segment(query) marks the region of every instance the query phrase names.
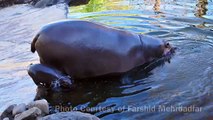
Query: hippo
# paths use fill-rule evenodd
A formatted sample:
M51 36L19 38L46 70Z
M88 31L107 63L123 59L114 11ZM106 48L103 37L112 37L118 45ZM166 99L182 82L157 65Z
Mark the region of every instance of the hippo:
M100 24L88 21L74 20L65 20L51 23L43 27L38 33L33 40L31 44L31 51L34 53L36 50L40 59L40 64L33 65L29 68L28 72L29 74L37 85L41 83L47 83L50 85L52 81L57 80L51 76L68 76L75 80L116 74L121 74L126 72L130 70L143 64L170 54L174 52L173 47L167 42L161 39L152 37L147 35L138 34L114 28ZM44 74L50 74L51 77L45 79L47 80L42 79L36 71L42 72ZM58 71L56 72L46 72L52 70ZM67 81L67 77L64 77L65 81Z

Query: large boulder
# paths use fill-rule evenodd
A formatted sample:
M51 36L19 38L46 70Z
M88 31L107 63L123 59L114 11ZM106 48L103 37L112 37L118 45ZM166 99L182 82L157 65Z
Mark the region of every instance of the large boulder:
M39 119L40 120L100 120L99 118L93 115L86 113L79 112L75 111L70 111L72 112L62 112L50 115L44 117Z

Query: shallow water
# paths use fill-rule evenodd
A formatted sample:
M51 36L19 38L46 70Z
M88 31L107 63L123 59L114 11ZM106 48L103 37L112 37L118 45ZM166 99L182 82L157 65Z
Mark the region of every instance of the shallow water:
M213 56L212 52L213 48L213 2L210 0L185 0L185 2L178 0L91 0L89 4L70 8L69 18L87 20L98 22L121 29L127 30L133 32L150 35L164 39L171 42L171 44L178 48L171 61L153 68L154 63L145 69L143 67L128 74L121 79L113 78L107 78L104 80L100 80L78 83L76 88L69 92L51 92L45 91L40 87L36 94L36 87L26 72L27 67L30 63L34 63L38 62L37 55L30 53L30 42L37 29L44 24L56 19L64 19L61 12L48 12L23 6L17 9L12 7L5 10L4 12L0 11L4 16L0 19L1 28L0 39L0 53L1 57L0 64L0 112L8 105L13 103L28 102L36 98L46 98L54 110L59 107L61 111L68 111L71 107L79 110L86 107L94 109L92 110L86 109L82 110L92 113L105 120L118 119L128 120L155 119L213 119ZM175 110L171 108L191 107L193 105L196 109L185 111ZM21 11L16 11L10 14L5 11L14 11L14 9ZM33 19L36 22L32 24ZM39 19L42 15L43 19ZM164 105L167 109L163 109ZM25 14L20 14L24 11Z
M70 7L69 19L79 19L99 22L104 24L133 32L150 35L164 39L171 42L171 44L178 48L174 57L172 58L170 63L167 62L163 65L157 67L151 71L145 74L143 72L138 74L139 77L135 78L136 74L131 75L134 77L125 77L121 80L109 80L105 82L92 83L84 85L75 91L68 94L53 94L61 98L53 100L49 97L53 104L57 104L59 102L65 104L69 104L73 107L77 106L78 110L82 107L111 107L106 111L98 111L92 112L98 116L105 120L116 119L172 119L213 119L213 53L213 2L204 0L185 0L185 3L181 0L104 0L100 1L96 0L92 0L89 4L75 7ZM189 106L199 107L202 111L191 110L194 112L186 111L184 112L172 110L172 108L185 107L191 107ZM124 112L119 111L119 108L124 108L125 108ZM163 106L167 107L167 111L163 111ZM140 109L137 112L136 108Z
M33 8L28 5L16 5L8 8L0 9L0 50L0 113L9 105L14 104L18 104L23 102L27 103L33 100L35 96L36 92L36 86L28 75L27 72L27 68L30 63L37 63L38 59L37 55L30 52L30 44L34 36L38 31L41 26L50 22L66 18L66 11L63 5L58 5L43 9L39 9Z

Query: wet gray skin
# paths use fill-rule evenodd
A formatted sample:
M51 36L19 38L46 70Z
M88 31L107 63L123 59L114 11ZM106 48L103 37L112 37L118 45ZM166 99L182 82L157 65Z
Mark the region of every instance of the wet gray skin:
M31 44L31 51L34 53L36 50L40 59L40 63L46 65L53 67L62 72L65 73L75 79L82 79L116 73L123 73L128 71L136 67L144 64L153 60L161 57L172 52L172 47L162 39L152 37L114 28L101 24L88 21L74 20L67 20L65 21L60 21L48 24L41 29L34 38Z
M28 73L31 77L36 85L39 86L43 86L47 88L53 89L54 90L62 88L65 89L71 89L72 85L72 80L68 76L53 68L49 67L45 65L39 64L33 64L32 66L31 64L28 70Z
M41 64L31 66L29 71L35 71L33 72L29 72L29 74L37 85L40 83L45 86L53 85L65 87L71 83L65 83L68 81L66 76L61 73L64 73L70 76L74 79L81 79L92 78L101 76L105 76L113 74L122 74L134 68L156 59L170 55L174 52L173 47L167 42L161 39L152 37L147 35L138 34L126 31L113 28L100 24L92 22L86 21L74 21L68 20L64 21L61 21L48 24L42 28L34 38L31 44L31 51L34 53L36 50L39 56ZM37 72L42 74L37 74ZM67 32L60 32L65 31Z

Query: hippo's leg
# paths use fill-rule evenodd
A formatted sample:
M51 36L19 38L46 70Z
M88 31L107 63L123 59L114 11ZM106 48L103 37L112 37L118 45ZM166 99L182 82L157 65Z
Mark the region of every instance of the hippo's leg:
M63 88L71 88L72 84L72 81L69 76L66 75L54 68L41 64L33 64L32 66L31 64L28 70L28 73L31 77L36 85L39 86L44 86L48 88L54 88L58 87Z

